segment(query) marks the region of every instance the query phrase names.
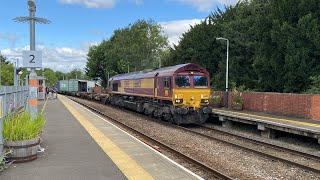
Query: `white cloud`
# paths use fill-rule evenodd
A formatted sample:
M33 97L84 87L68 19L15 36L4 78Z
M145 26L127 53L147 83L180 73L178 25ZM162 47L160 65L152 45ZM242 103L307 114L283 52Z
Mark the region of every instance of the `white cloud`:
M60 3L65 4L78 4L83 5L89 8L113 8L118 0L59 0ZM142 0L128 0L128 1L137 5L142 5L144 1Z
M60 3L67 4L82 4L89 8L110 8L114 7L114 6L116 2L116 0L59 0Z
M142 0L129 0L132 2L137 5L141 5L145 2Z
M85 67L87 59L87 54L89 46L89 43L83 47L87 47L78 49L74 48L66 47L48 48L42 45L41 46L37 46L37 50L41 50L43 53L43 67L47 67L56 70L67 72L75 68L83 69ZM11 61L12 58L18 58L20 61L20 66L22 63L21 57L22 55L22 51L24 50L28 50L29 46L25 46L25 47L10 49L5 49L1 50L1 54L8 58Z
M168 37L168 39L171 45L176 44L178 44L181 36L182 34L190 29L190 27L200 23L201 21L201 19L190 19L188 20L180 20L164 22L160 22L160 23L163 28L164 32Z
M175 1L186 4L191 5L195 7L200 11L203 12L207 12L213 9L216 4L232 5L236 4L239 0L172 0Z
M8 34L10 33L4 34L6 33L0 33L0 40L2 40L7 41L11 48L14 48L17 41L18 40L20 39L17 35L13 34Z

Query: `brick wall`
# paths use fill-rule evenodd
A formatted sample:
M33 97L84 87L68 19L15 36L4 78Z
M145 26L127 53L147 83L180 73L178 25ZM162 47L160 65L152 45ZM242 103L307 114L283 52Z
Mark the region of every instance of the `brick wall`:
M318 96L313 96L312 99L312 103L310 112L311 116L311 119L318 120L320 120L320 95L316 95Z
M244 98L244 110L269 113L271 114L288 116L306 118L316 120L320 120L320 95L293 94L279 93L257 92L244 92L240 95ZM232 104L232 93L229 93L229 108ZM215 94L219 94L216 91ZM220 93L222 96L223 97L222 93Z

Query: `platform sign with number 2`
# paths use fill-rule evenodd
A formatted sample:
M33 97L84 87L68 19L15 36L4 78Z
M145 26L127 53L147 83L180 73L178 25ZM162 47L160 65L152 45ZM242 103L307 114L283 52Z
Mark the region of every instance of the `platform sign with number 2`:
M42 66L42 52L40 51L23 51L23 67L28 68L41 68Z

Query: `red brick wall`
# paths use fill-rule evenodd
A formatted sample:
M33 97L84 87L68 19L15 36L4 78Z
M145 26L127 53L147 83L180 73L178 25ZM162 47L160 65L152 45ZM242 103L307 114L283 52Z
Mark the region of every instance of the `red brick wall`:
M316 96L313 96L312 99L311 112L310 111L311 115L311 119L320 120L320 95Z
M244 110L269 113L271 114L288 116L306 118L316 120L320 120L320 95L293 94L279 93L257 92L244 92L240 95L244 98ZM232 104L232 93L229 93L229 108Z

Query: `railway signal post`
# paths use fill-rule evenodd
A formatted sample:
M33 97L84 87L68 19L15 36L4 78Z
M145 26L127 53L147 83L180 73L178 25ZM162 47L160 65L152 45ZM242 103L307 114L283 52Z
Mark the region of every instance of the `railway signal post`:
M42 18L35 17L36 7L35 0L28 0L29 13L29 17L20 17L14 18L14 21L24 23L29 23L30 25L30 51L25 51L23 54L23 66L27 68L30 68L31 70L29 77L29 89L28 110L32 118L36 118L36 117L38 113L38 89L39 85L37 79L36 68L41 68L42 64L42 56L41 52L37 51L36 52L35 33L35 24L38 23L45 24L49 24L50 22L49 20Z

